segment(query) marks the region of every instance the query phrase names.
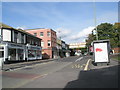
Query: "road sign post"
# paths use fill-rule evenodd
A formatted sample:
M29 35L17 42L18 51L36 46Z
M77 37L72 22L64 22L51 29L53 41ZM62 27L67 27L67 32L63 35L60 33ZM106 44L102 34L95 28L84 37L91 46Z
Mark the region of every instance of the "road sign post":
M109 56L110 46L110 41L108 40L96 40L98 41L93 41L93 48L94 54L93 55L94 59L94 63L97 63L95 64L100 63L105 63L109 64L110 62Z

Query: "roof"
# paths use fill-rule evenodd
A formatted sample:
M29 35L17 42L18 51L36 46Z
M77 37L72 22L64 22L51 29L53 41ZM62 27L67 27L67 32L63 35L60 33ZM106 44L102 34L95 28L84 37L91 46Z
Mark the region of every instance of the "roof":
M0 28L4 28L11 29L24 33L33 37L40 39L40 38L37 37L29 33L24 30L20 29L16 29L12 27L2 23L0 23ZM42 40L42 39L41 38L41 40Z
M5 24L1 23L0 24L0 28L5 28L14 29L14 28Z
M106 42L110 42L110 40L108 39L104 40L99 40L93 41L93 43L97 43Z
M34 29L26 29L25 31L35 30L39 30L37 29L42 30L44 29L45 30L50 30L55 32L55 33L57 32L52 29L46 28L36 28Z
M44 28L37 28L33 29L26 29L26 31L29 30L33 30L40 29L38 30L42 29L46 29Z

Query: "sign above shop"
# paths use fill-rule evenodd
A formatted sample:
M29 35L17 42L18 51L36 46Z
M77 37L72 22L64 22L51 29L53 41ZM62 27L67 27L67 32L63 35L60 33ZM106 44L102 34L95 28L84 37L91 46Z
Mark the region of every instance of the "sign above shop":
M8 43L8 47L13 48L24 48L26 46L17 44Z
M40 50L42 49L40 48L42 47L38 46L27 45L28 49Z

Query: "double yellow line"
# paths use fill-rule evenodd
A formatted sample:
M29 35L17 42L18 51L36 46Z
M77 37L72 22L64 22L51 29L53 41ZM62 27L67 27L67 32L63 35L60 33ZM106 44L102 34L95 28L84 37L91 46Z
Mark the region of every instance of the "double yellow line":
M84 71L87 71L88 69L89 64L91 60L92 59L88 59L88 60L85 66Z

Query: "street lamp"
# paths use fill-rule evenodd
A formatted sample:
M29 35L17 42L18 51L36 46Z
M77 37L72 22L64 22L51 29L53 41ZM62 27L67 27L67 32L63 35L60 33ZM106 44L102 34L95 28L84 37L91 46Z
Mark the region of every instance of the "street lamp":
M96 36L96 40L98 40L98 35L96 22L97 21L96 18L96 5L95 0L94 1L94 20L95 26Z

